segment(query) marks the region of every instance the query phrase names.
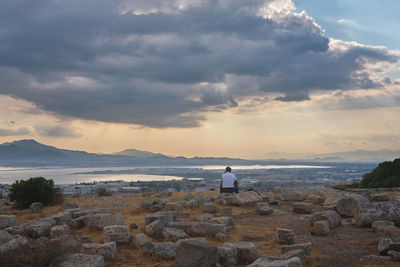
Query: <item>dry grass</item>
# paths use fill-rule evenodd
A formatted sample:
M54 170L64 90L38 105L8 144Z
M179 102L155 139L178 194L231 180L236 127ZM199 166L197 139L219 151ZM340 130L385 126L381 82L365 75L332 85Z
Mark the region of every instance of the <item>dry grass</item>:
M304 215L292 215L292 202L282 202L279 207L273 206L275 208L286 211L289 215L277 215L261 216L256 213L255 208L232 206L232 213L235 223L234 227L228 231L226 242L248 241L257 244L259 256L279 256L281 246L276 240L276 228L291 228L297 235L306 239L296 239L296 243L313 241L312 263L306 266L330 266L336 256L323 249L327 246L332 246L333 251L336 246L348 246L357 249L357 247L367 249L372 255L377 246L376 239L362 240L344 240L337 244L333 240L337 234L335 231L326 237L309 237L310 225ZM131 230L132 235L143 232L145 227L144 216L150 212L142 211L140 207L140 202L146 199L155 199L156 195L145 197L140 194L129 193L106 197L100 197L92 195L76 198L65 199L66 202L76 202L80 208L103 208L109 212L123 214L125 226L135 222L139 228ZM115 260L106 262L106 266L175 266L174 261L162 261L144 254L130 244L118 246L118 255ZM17 214L17 223L41 219L57 213L61 211L61 205L49 207L45 207L42 214L33 214L29 209L23 210L17 210L13 209L0 211L0 214ZM72 234L90 236L93 242L103 243L102 231L86 228L80 229L72 229ZM194 220L204 212L202 207L195 209L184 208L181 212L188 214L187 220ZM178 192L167 198L172 201L183 200L187 193ZM212 237L207 237L207 242L216 245L220 245L224 242L218 241ZM322 204L314 205L314 211L322 211ZM219 192L207 192L210 196L215 197ZM226 207L215 202L221 209ZM388 262L388 266L395 266Z

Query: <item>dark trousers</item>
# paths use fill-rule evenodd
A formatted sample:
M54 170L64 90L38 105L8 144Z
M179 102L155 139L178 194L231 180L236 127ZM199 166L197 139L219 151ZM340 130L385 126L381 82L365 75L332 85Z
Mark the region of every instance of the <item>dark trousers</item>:
M234 187L230 188L226 188L222 187L222 183L221 182L220 189L220 193L238 193L238 184L234 184Z

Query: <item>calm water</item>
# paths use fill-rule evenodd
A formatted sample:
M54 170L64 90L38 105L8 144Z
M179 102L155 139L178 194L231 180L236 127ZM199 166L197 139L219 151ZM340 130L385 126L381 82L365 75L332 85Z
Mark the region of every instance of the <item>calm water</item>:
M97 167L85 168L67 168L63 167L57 168L52 167L46 168L22 168L0 167L0 183L12 183L17 180L26 179L33 177L42 176L48 179L53 179L56 184L64 184L97 181L117 180L132 181L157 181L180 180L184 178L179 176L139 174L84 174L88 172L112 170L111 171L140 169L147 168L192 168L208 170L224 170L225 166L209 165L205 166L180 166L156 167L152 166L146 167L107 167L101 168ZM325 166L292 165L268 165L264 166L258 165L253 165L251 166L232 166L233 169L241 170L250 169L274 169L297 168L330 168Z

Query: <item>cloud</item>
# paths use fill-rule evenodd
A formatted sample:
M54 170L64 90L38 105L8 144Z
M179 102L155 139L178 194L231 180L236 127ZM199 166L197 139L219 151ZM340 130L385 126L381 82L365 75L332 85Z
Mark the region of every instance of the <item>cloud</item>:
M74 129L69 128L65 126L57 125L59 126L46 126L42 125L40 126L36 126L34 127L35 131L38 135L49 137L63 137L74 138L78 138L82 136L82 133L81 133Z
M380 88L385 81L377 81L368 73L368 65L382 62L395 63L399 58L386 49L328 39L319 25L304 12L295 14L293 2L286 0L249 0L144 1L73 0L69 1L37 0L2 1L0 10L0 93L30 101L38 107L54 114L89 120L135 124L153 127L197 127L205 120L204 113L211 110L229 109L237 106L240 98L264 96L271 93L284 96L275 99L281 101L303 101L309 99L309 94L315 91ZM218 89L222 83L224 90Z
M25 127L19 127L21 128L14 129L10 129L0 128L0 136L16 136L31 135L31 132L29 128Z

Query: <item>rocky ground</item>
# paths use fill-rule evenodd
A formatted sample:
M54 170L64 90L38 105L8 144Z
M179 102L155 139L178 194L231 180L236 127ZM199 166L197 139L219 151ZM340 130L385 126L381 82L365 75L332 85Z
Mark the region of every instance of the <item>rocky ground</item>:
M380 194L368 192L347 193L331 189L315 192L299 192L287 189L279 189L268 193L243 192L238 195L220 195L215 192L196 193L120 194L107 197L89 196L66 199L62 206L42 207L39 203L32 205L31 209L21 210L7 208L0 210L0 252L0 262L19 249L28 253L40 251L34 247L37 242L53 247L58 246L67 253L58 252L50 262L55 266L105 266L170 266L314 266L400 266L397 259L400 248L400 230L394 225L400 223L400 209L398 192Z

